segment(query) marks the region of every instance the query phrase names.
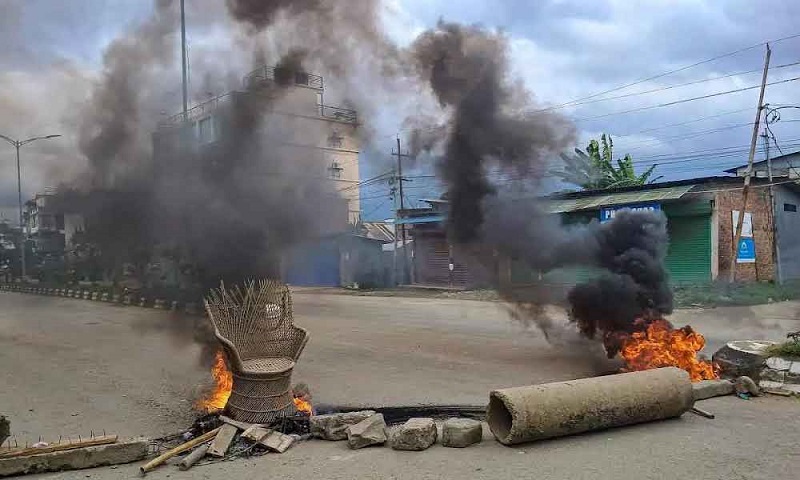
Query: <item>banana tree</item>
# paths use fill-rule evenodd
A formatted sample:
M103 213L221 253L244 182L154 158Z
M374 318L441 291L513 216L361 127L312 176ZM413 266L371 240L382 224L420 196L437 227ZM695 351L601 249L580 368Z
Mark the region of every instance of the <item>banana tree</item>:
M549 172L567 183L577 185L586 190L614 188L651 184L659 180L663 176L652 177L657 165L651 165L643 174L636 175L632 158L628 153L622 159L613 160L613 141L611 137L603 133L600 142L591 139L584 152L576 148L573 155L560 154L565 166L560 169L554 169Z

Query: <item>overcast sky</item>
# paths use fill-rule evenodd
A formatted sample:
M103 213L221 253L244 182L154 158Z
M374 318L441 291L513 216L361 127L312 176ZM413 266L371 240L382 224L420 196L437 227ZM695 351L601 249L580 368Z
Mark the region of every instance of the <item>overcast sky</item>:
M559 105L761 43L800 33L800 3L792 0L743 1L655 0L646 1L616 0L459 0L385 0L382 18L386 32L399 44L409 43L416 34L442 20L480 24L505 31L510 38L512 67L543 107ZM617 157L630 152L641 169L658 162L657 173L671 179L720 174L725 169L746 162L758 91L753 89L665 107L622 112L757 85L763 63L764 47L758 47L593 98L591 103L557 109L576 121L582 148L588 139L605 132L614 135ZM74 117L76 106L87 97L101 63L103 50L111 40L149 16L153 5L146 0L0 0L0 109L0 134L17 137L61 132ZM66 135L58 149L43 142L23 148L25 195L41 189L81 161L73 137ZM223 0L187 0L191 44L201 51L226 40L209 23L209 10L224 16ZM382 118L373 148L362 157L362 179L381 171L387 156L400 126ZM800 66L784 66L800 61L800 37L773 43L772 67L769 82L800 77ZM800 110L784 109L780 122L770 125L784 154L799 149ZM0 205L14 205L16 197L16 175L12 148L0 146ZM387 186L381 184L364 188L364 212L371 219L388 217L392 206L385 196ZM799 81L768 86L765 101L773 105L797 103ZM435 180L420 178L407 186L411 202L435 193ZM176 79L174 111L179 104L179 78ZM650 94L630 95L661 88Z

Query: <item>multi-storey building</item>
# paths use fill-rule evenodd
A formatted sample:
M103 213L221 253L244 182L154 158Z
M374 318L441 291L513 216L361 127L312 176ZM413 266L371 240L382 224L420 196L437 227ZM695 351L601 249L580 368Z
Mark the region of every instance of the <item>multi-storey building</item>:
M360 211L359 192L359 141L357 137L358 118L355 110L325 105L323 77L306 72L265 66L251 72L244 79L244 88L215 97L188 110L187 114L179 113L163 121L154 136L154 157L156 162L168 162L171 156L189 151L196 155L225 159L240 147L243 130L251 125L242 125L241 111L257 117L257 133L263 148L253 154L265 162L270 162L276 171L269 171L285 185L291 185L294 179L319 179L346 202L345 208L340 209L342 217L331 219L334 230L345 231L348 223L353 224L359 220Z

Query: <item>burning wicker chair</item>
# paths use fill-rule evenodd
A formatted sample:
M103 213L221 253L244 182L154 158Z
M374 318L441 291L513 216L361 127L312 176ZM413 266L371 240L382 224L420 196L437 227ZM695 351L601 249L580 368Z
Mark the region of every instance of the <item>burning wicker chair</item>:
M233 376L232 391L226 407L229 415L236 420L252 423L269 423L278 418L294 414L293 398L290 391L292 370L308 339L307 331L293 324L291 297L287 286L275 281L261 281L247 283L243 288L237 287L226 291L224 284L218 289L212 290L204 303L217 337L225 350Z

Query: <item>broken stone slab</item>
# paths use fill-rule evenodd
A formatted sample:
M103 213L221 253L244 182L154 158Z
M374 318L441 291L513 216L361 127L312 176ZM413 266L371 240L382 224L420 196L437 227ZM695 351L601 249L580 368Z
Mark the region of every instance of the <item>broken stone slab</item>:
M436 442L437 436L437 429L434 420L430 418L412 418L393 432L391 440L391 447L396 450L420 451L428 448Z
M734 380L734 389L737 394L749 394L755 396L760 396L762 395L761 391L757 385L750 377L744 376L740 376Z
M701 380L703 381L692 383L693 397L695 401L702 400L714 397L733 394L735 389L732 382L728 380Z
M0 477L27 474L89 468L129 463L141 460L148 454L149 439L132 439L126 441L105 445L87 447L69 450L0 459Z
M279 453L284 453L294 442L294 437L275 431L271 431L266 437L261 439L259 443L271 451Z
M220 458L225 456L229 447L234 439L234 438L238 432L238 428L227 423L222 425L222 426L212 442L210 447L207 453L211 456Z
M483 435L482 422L473 419L461 418L450 418L444 422L442 430L442 437L441 444L446 447L463 448L481 442Z
M310 428L311 432L315 437L333 441L338 441L347 439L347 428L364 420L377 413L372 410L361 411L312 416L310 419Z
M269 429L260 425L252 425L242 433L241 437L262 445L272 452L283 453L294 443L294 437Z
M760 372L760 384L767 382L776 382L782 384L786 382L786 376L787 372L766 367Z
M383 414L378 413L367 418L356 424L349 426L346 430L348 444L351 449L360 449L368 446L384 444L387 440L386 425Z
M783 371L788 371L792 364L792 361L779 357L770 357L765 361L766 367L776 370Z

